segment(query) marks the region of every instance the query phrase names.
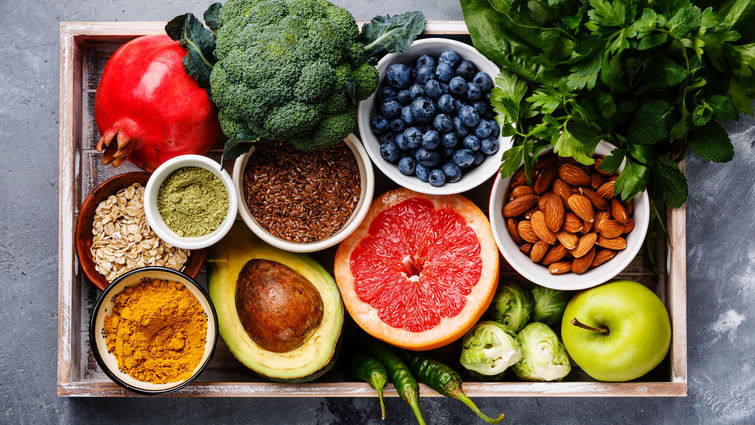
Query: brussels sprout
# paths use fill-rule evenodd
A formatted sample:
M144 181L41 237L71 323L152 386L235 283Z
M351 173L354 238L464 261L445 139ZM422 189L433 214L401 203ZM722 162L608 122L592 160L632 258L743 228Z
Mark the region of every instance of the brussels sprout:
M534 322L529 324L518 333L517 338L523 357L511 368L520 379L532 381L547 381L560 380L566 376L571 370L570 362L565 348L554 332L545 324L538 322Z
M482 321L475 325L465 336L462 343L460 362L466 369L487 376L497 375L503 372L522 357L516 341L516 334L506 326L494 321Z
M572 295L571 292L555 290L535 285L530 289L534 302L534 307L531 320L534 322L542 322L549 326L560 325L565 308Z
M505 325L515 332L518 332L521 328L525 326L530 319L534 304L532 296L519 282L513 279L508 279L500 282L497 291L487 312L487 317Z

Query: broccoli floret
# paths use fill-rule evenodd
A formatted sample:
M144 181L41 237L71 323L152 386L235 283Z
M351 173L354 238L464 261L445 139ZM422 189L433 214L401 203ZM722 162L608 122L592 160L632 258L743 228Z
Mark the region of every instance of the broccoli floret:
M339 142L354 129L356 118L356 101L367 98L377 87L378 71L366 62L364 48L358 40L358 27L349 12L324 0L228 0L221 9L216 37L216 63L211 74L210 83L224 133L232 139L239 134L255 134L269 140L290 140L297 148L308 151L329 147ZM350 99L349 90L356 94L357 99Z

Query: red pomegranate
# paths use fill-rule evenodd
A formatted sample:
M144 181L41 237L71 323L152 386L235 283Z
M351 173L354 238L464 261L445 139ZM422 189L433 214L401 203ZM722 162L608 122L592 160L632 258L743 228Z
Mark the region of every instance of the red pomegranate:
M170 158L184 154L205 154L222 136L216 107L211 103L205 90L198 86L197 82L184 71L182 60L187 51L165 34L139 37L121 46L109 60L105 67L95 98L95 117L101 136L96 148L103 153L103 163L119 166L126 158L144 170L151 171Z

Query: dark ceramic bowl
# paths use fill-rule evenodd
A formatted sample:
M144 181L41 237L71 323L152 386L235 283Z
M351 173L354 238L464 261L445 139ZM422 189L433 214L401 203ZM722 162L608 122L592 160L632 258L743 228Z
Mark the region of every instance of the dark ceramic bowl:
M129 172L112 177L101 184L87 196L80 208L76 226L76 238L75 242L78 259L85 274L91 282L99 288L104 290L110 284L105 277L96 270L94 261L91 252L91 246L93 242L92 227L93 218L98 205L110 196L134 183L139 183L145 187L151 174L146 172ZM191 251L184 269L183 273L193 278L198 275L206 259L206 249Z

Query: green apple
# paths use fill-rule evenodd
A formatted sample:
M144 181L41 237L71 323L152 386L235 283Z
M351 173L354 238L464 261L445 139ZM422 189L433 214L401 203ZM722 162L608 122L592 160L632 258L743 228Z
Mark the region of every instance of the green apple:
M576 364L595 380L616 382L632 380L641 377L657 366L664 358L669 348L671 336L671 327L667 310L659 298L650 290L638 282L621 280L608 283L581 292L572 298L566 307L562 321L561 334L565 348Z

